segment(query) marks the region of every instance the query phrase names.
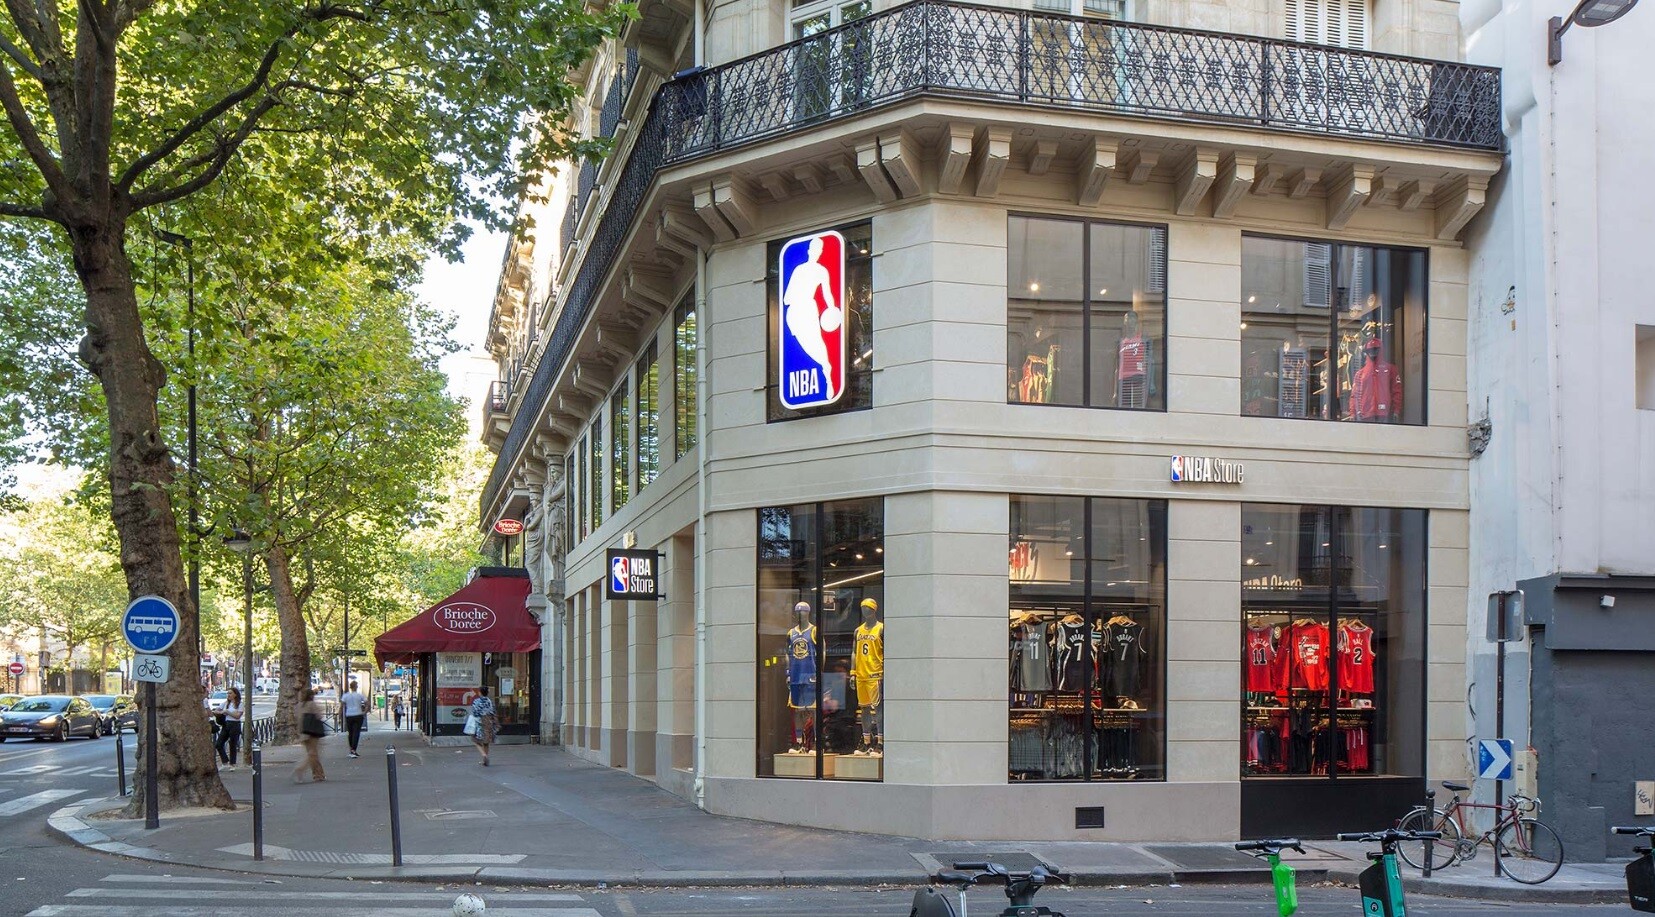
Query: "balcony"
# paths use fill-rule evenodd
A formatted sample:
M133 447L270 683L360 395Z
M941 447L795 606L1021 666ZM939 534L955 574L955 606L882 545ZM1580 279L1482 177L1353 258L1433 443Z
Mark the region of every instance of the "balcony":
M583 252L547 347L524 394L524 402L481 499L486 517L531 429L535 407L546 400L567 361L660 169L912 99L934 97L1454 149L1497 152L1502 149L1500 72L1491 68L1259 38L926 0L921 0L660 86L616 173L614 188ZM599 171L590 163L580 171L577 209L591 196L588 179Z
M492 448L498 449L508 437L511 425L508 414L509 408L511 384L503 379L490 383L483 405L483 439Z

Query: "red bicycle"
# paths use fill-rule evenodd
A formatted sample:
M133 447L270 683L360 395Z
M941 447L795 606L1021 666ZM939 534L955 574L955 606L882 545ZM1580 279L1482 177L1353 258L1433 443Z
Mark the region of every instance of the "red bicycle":
M1552 878L1561 867L1564 855L1562 842L1556 831L1533 816L1539 811L1540 800L1512 793L1503 806L1462 801L1459 794L1471 788L1465 785L1445 781L1442 786L1455 794L1447 807L1429 811L1423 806L1415 807L1396 824L1400 830L1440 832L1442 840L1401 844L1397 853L1411 866L1422 869L1428 858L1433 871L1465 863L1475 858L1480 847L1487 842L1493 849L1497 870L1520 884L1540 884ZM1488 809L1497 813L1492 827L1478 836L1467 818L1467 810Z

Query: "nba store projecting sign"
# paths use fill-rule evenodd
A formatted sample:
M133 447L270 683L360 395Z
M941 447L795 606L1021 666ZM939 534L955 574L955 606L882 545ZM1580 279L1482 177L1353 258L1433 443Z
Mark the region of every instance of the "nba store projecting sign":
M832 405L843 396L848 376L847 360L849 351L845 295L846 240L839 232L831 230L791 239L781 247L779 259L780 296L778 386L780 403L790 411Z
M607 564L610 574L607 579L605 598L612 600L655 600L660 598L657 575L660 554L654 550L612 549L607 552Z
M1175 455L1171 457L1170 481L1174 483L1195 483L1244 484L1244 465L1239 462L1207 457Z

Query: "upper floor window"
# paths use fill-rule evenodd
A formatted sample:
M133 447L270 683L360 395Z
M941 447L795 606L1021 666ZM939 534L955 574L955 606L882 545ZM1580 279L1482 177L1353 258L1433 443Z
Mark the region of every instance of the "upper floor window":
M613 510L618 511L630 500L630 403L627 379L623 376L621 384L612 394L609 405L609 424L611 432L611 485Z
M693 288L674 310L674 350L673 359L674 389L673 394L674 418L675 458L682 458L697 443L697 365L696 360L698 328Z
M1052 12L1117 20L1128 19L1127 0L1034 0L1034 9L1046 12Z
M660 437L659 426L660 404L660 364L656 342L652 339L636 362L635 412L637 420L637 442L636 457L638 489L642 489L654 480L659 471L660 459Z
M1418 250L1245 236L1243 241L1241 351L1242 414L1248 415L1387 423L1425 424L1427 254Z
M812 0L808 2L795 1L791 17L791 38L796 39L811 37L829 29L866 17L872 12L872 0Z
M1009 402L1135 409L1164 410L1166 231L1163 227L1012 216L1008 226L1007 385Z
M1365 50L1368 45L1368 0L1285 0L1285 21L1284 37L1290 40Z
M593 532L602 525L604 519L605 503L605 456L602 431L603 415L601 411L593 418L589 433L590 455L588 496L590 507L591 525Z
M575 476L570 486L570 493L574 494L577 489L581 492L574 500L578 511L578 540L584 540L591 532L591 519L589 513L590 501L583 498L588 488L587 466L590 450L587 437L582 437L575 450Z

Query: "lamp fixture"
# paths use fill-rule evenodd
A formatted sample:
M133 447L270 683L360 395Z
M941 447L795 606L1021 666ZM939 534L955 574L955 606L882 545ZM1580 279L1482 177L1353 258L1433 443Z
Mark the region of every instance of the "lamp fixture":
M1548 28L1548 65L1554 66L1561 62L1562 56L1561 39L1571 25L1578 25L1584 28L1593 28L1608 24L1622 17L1636 5L1637 0L1581 0L1567 18L1551 17Z

